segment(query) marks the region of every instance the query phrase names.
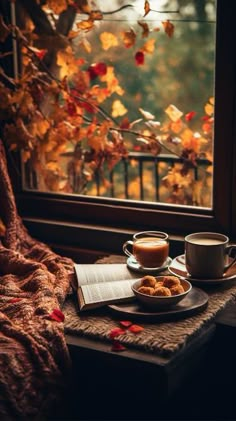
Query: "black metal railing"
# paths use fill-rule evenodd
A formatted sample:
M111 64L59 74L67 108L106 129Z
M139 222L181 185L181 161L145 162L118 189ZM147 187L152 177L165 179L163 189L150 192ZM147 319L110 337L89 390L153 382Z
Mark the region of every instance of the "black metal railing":
M175 164L179 163L183 163L183 159L176 156L176 155L164 154L160 154L157 156L148 153L130 152L128 157L124 158L108 173L110 184L110 188L109 197L117 198L116 189L115 174L118 172L123 175L124 195L125 199L130 199L129 191L131 162L136 161L136 177L139 181L139 192L137 195L139 200L145 200L145 193L144 178L146 169L144 164L148 163L152 165L153 179L153 185L155 193L155 200L160 202L160 186L161 180L159 168L161 163L166 163L170 167L174 167ZM191 171L193 171L194 179L196 182L199 178L199 170L205 168L211 164L211 162L203 157L196 160L196 166L192 165ZM99 172L96 172L95 177L97 196L101 196L101 176Z
M183 160L175 155L165 154L159 154L157 157L149 153L137 152L130 152L127 157L121 159L117 165L111 170L106 169L101 172L95 172L95 179L89 183L90 187L89 189L85 180L81 180L82 176L75 171L70 177L70 185L74 194L89 194L91 188L93 188L93 195L100 196L104 196L103 188L102 190L104 174L106 179L109 179L109 187L106 188L105 196L113 198L133 199L134 195L130 193L131 184L135 179L135 200L148 200L159 202L161 201L160 188L163 175L160 167L162 163L166 163L168 169L178 163L183 163ZM26 165L24 172L24 186L30 189L39 190L38 179L38 175L31 166ZM211 164L210 161L204 158L199 158L196 162L196 166L190 164L190 171L193 171L193 176L195 180L199 180L199 172ZM62 153L62 157L67 160L73 156L72 152ZM147 184L149 184L152 198L147 198ZM95 182L95 193L94 195L94 184ZM122 189L122 194L119 193ZM147 170L149 175L147 176Z

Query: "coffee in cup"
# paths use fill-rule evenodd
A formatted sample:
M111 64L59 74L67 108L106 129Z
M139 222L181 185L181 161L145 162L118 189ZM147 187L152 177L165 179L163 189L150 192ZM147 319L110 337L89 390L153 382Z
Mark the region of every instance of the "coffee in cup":
M162 266L166 260L168 256L169 252L169 247L168 234L163 232L155 231L143 231L133 235L133 239L126 241L123 245L123 249L124 253L128 256L132 256L142 267L147 268L154 268ZM131 251L127 248L130 247Z
M197 278L208 278L212 279L216 278L220 278L224 275L225 271L235 263L236 257L230 260L229 257L233 249L236 249L236 244L229 245L229 238L223 234L211 232L198 232L190 234L185 237L185 258L186 268L190 276Z

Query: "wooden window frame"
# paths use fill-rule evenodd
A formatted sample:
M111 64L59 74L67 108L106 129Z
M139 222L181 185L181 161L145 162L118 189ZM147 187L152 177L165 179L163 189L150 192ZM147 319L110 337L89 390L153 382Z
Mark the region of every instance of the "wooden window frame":
M184 207L161 204L148 204L140 202L125 202L121 200L43 193L22 190L20 176L13 173L13 181L18 209L26 225L33 235L45 241L70 247L79 247L116 252L121 252L121 245L127 235L139 230L154 229L168 232L171 238L182 240L187 233L195 231L218 231L229 235L231 239L236 238L236 199L233 193L236 189L236 164L235 141L236 126L235 103L235 80L236 76L235 61L235 28L236 4L235 0L218 0L217 7L216 56L215 93L215 132L214 155L213 198L213 210L194 207Z

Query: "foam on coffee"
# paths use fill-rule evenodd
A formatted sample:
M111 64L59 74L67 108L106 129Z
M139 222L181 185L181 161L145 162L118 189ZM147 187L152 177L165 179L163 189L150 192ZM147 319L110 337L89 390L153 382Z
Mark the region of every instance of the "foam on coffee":
M191 238L190 243L194 244L205 245L218 245L223 243L225 242L218 239L214 238L198 237L196 238Z
M145 237L135 241L133 245L133 253L136 259L142 266L147 267L154 267L161 266L164 262L168 256L169 249L169 245L167 241L159 238L151 237Z

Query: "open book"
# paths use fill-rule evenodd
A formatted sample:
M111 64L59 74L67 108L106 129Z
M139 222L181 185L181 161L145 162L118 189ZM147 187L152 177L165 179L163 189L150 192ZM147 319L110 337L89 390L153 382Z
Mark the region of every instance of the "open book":
M79 308L82 311L100 307L111 303L128 301L134 299L134 294L130 286L135 282L135 280L140 278L140 274L130 271L125 264L75 264L75 268L78 284L78 288L77 292Z

